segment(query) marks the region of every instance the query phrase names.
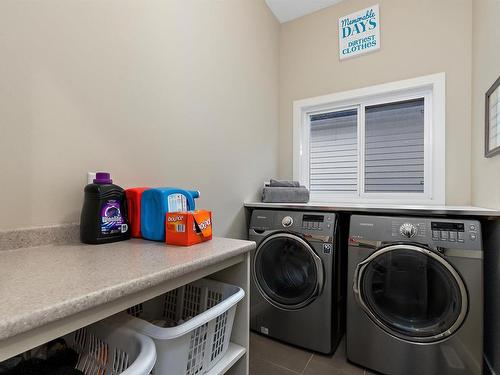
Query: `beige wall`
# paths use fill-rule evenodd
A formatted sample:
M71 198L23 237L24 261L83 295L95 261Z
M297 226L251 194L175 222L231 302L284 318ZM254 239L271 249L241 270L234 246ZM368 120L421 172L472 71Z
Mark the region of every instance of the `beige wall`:
M32 1L2 0L0 4L0 168L1 174L0 229L79 221L86 171L109 170L119 185L174 186L197 189L203 193L198 206L213 209L216 234L239 236L244 233L243 200L256 199L256 193L264 180L277 173L278 125L278 89L279 25L262 0L233 0L217 1L195 0L137 0L79 1L57 0Z
M446 204L470 204L470 173L471 65L471 0L380 0L381 48L378 52L340 62L338 54L338 37L337 26L339 17L375 4L373 0L350 0L282 25L280 39L280 138L279 171L282 178L292 177L292 104L294 100L441 72L446 72L446 113Z
M492 158L484 158L485 93L500 75L500 49L499 34L500 0L473 0L473 58L472 75L473 79L472 96L472 109L473 113L472 120L472 204L492 208L500 208L500 155Z

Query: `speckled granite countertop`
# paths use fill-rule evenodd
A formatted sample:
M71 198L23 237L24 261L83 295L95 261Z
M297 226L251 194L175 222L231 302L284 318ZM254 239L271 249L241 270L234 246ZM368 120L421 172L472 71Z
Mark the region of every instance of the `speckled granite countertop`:
M215 238L211 241L189 247L168 246L163 243L138 240L133 240L104 245L85 245L81 244L51 245L0 251L0 340L8 338L82 311L140 291L178 277L247 252L255 248L255 242L223 238Z

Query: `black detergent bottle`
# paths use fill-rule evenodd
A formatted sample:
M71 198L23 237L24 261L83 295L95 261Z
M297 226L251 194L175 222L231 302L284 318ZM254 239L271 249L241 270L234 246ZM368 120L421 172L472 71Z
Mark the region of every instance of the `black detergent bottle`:
M81 216L80 229L80 238L83 243L94 244L108 243L130 239L130 232L128 220L128 211L126 205L126 198L124 190L118 186L113 184L109 173L103 172L98 172L92 184L88 184L84 189L85 195Z

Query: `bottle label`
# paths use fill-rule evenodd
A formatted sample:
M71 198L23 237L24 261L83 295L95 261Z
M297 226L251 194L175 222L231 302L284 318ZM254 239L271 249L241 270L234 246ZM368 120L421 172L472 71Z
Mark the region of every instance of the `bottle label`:
M106 235L120 233L126 233L128 229L128 225L126 224L124 219L121 213L121 203L117 200L108 200L102 205L101 212L101 234Z
M170 194L168 197L168 211L171 212L183 212L187 211L187 202L186 197L182 194L176 193L178 194Z

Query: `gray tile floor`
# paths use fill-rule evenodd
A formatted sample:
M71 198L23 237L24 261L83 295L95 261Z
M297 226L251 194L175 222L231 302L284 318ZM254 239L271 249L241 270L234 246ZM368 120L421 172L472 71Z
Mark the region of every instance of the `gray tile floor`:
M348 362L345 355L345 340L343 339L334 355L328 356L321 355L304 350L291 346L286 345L282 343L251 332L250 337L250 375L355 375L375 375L371 372Z

